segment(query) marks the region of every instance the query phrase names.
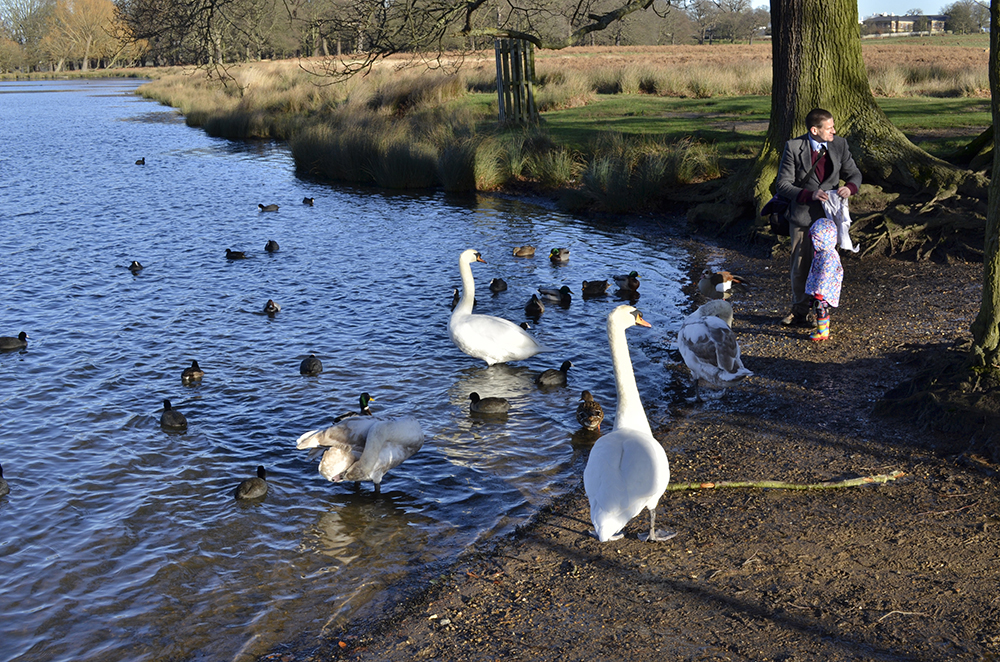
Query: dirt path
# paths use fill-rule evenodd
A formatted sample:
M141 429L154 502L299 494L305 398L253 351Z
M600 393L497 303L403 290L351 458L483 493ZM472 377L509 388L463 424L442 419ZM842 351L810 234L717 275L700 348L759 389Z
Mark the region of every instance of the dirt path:
M715 403L692 402L689 371L678 363L664 389L664 401L674 403L674 423L655 432L667 451L674 482L773 479L807 483L900 471L906 476L884 485L817 491L744 489L667 492L658 507L658 523L679 533L671 541L648 545L635 538L649 522L643 513L628 525L624 541L600 543L590 536L589 508L581 486L508 539L489 542L464 557L449 573L392 612L354 622L318 650L277 653L267 659L436 660L907 660L995 659L1000 653L1000 507L994 467L968 451L976 440L939 434L871 414L878 396L913 373L921 356L966 337L980 298L981 265L916 264L879 258L847 259L842 307L833 311L830 342L811 344L804 330L788 330L775 324L786 308L786 261L693 244L696 250L755 284L751 292L735 300L737 332L746 365L756 374Z

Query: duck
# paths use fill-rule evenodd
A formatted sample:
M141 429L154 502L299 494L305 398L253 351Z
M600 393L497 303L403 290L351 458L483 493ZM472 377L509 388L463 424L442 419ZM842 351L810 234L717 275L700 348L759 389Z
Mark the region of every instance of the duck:
M549 257L551 262L556 263L563 263L568 261L570 252L568 248L553 248L550 252Z
M260 212L275 212L279 210L279 206L276 204L270 204L266 205L258 203L258 207Z
M545 309L544 305L537 295L532 294L532 297L525 306L525 312L528 316L537 318L544 313Z
M489 286L490 292L497 293L508 290L508 286L505 280L501 278L493 278L490 282Z
M201 381L204 375L203 371L200 367L197 360L192 360L191 366L184 369L181 375L182 384L186 385L190 385Z
M140 271L144 268L138 261L132 260L128 268L134 275Z
M135 161L135 165L145 165L145 159L146 158L142 157L141 158Z
M538 342L522 328L513 322L499 317L472 313L475 289L471 266L473 262L485 262L477 250L469 248L460 254L459 269L462 280L462 295L449 320L449 334L454 344L465 354L485 361L488 365L523 360L549 349Z
M571 361L565 360L558 369L548 369L539 374L535 380L535 384L542 387L563 387L567 385L567 374L569 369L573 365Z
M363 392L360 396L359 401L360 406L359 411L349 411L334 418L333 422L336 424L347 418L358 416L372 416L372 414L369 403L375 399L367 392Z
M537 288L543 300L555 302L564 308L569 307L572 301L572 294L569 286L564 285L559 288L549 287Z
M301 361L300 366L300 374L308 376L316 376L323 372L323 365L319 358L317 358L315 354L311 354Z
M593 397L592 393L588 390L583 390L576 412L576 419L583 428L593 431L600 431L600 427L604 417L604 412L601 406Z
M704 296L710 299L729 299L733 290L743 292L747 291L747 281L740 276L734 275L727 271L713 272L707 268L703 272L698 284L699 292Z
M517 246L513 248L513 257L520 257L529 258L535 256L536 247L529 245L525 245L521 246Z
M10 491L9 483L4 479L2 465L0 465L0 497L7 495Z
M372 417L350 417L325 429L309 431L297 438L296 447L300 449L326 447L319 465L319 473L332 482L352 481L356 483L373 481L375 495L380 494L380 484L385 474L419 451L425 439L419 421L412 417L382 420Z
M585 298L590 297L602 296L606 294L611 284L606 280L596 281L590 281L584 280L582 286L582 293Z
M273 253L279 251L279 243L272 239L269 239L265 245L264 250L269 253Z
M273 299L268 299L263 309L264 313L272 317L281 310L281 306L277 303L272 300Z
M0 350L10 350L23 349L27 348L27 341L29 337L27 333L22 331L15 337L6 336L0 337Z
M226 258L231 260L244 259L247 257L244 251L234 251L228 248L226 250Z
M163 399L163 410L161 414L160 423L163 428L178 430L187 428L188 423L186 418L180 411L173 409L169 399Z
M740 349L731 327L733 320L733 308L729 302L721 299L715 299L703 305L685 318L677 340L681 355L696 381L717 388L726 388L754 374L743 366L740 355Z
M614 275L612 278L620 290L629 290L633 291L638 289L640 284L638 272L633 270L630 273L621 275Z
M470 413L481 415L503 415L507 414L510 408L509 402L505 398L499 397L491 397L481 398L478 393L473 392L469 394L470 406Z
M302 203L309 206L314 206L314 198L312 197L304 197Z
M258 499L264 497L268 490L268 484L266 481L266 470L262 465L257 467L256 477L250 478L242 481L235 490L234 495L237 500L247 500Z
M639 539L651 541L665 540L672 536L656 530L655 524L656 506L667 487L670 478L669 461L661 444L654 438L639 395L626 337L626 329L636 326L650 327L637 309L629 305L620 305L610 312L607 318L607 330L617 394L617 407L613 430L599 438L592 447L584 472L584 487L590 506L591 518L597 538L602 542L621 539L624 526L645 508L650 512L650 530Z

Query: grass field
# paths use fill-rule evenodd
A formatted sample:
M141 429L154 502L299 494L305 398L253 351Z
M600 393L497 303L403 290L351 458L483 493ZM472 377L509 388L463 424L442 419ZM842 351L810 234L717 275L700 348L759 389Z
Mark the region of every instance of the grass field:
M724 176L760 151L770 115L771 46L766 44L742 45L575 48L536 54L536 98L542 111L540 126L525 130L498 128L493 51L445 60L446 68L430 71L401 57L384 59L368 74L330 85L330 79L307 73L316 61L261 62L232 68L233 83L223 88L200 72L167 75L142 88L142 93L183 110L188 122L220 137L289 139L298 168L318 176L395 188L441 186L451 190L490 190L520 182L584 191L583 202L634 210L653 205L664 189ZM989 127L988 35L864 41L863 52L873 93L886 114L914 143L942 158Z

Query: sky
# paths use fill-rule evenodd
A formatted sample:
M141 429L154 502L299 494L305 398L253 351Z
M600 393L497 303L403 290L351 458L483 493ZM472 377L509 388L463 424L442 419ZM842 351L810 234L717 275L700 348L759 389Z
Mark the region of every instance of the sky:
M877 13L885 13L899 15L905 15L909 9L920 9L926 15L938 14L945 5L951 4L954 0L858 0L858 11L861 19L867 18ZM769 1L753 0L754 7L771 5Z

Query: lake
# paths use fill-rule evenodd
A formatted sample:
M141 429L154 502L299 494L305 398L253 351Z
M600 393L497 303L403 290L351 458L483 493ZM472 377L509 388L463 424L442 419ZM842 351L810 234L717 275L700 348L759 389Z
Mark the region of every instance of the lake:
M174 110L134 95L138 80L0 82L0 279L0 336L30 335L27 350L0 352L0 461L12 492L0 500L0 578L3 588L0 660L250 660L289 640L306 643L335 635L348 619L392 600L400 583L426 582L479 539L508 533L552 499L579 484L587 450L573 415L582 389L590 389L613 418L615 396L604 319L620 298L582 299L580 284L636 269L643 279L637 306L654 327L628 333L639 385L650 420L664 422L667 349L684 313L688 256L667 238L653 240L527 202L488 196L452 196L436 191L401 193L330 185L298 176L284 144L219 140L187 126ZM371 393L376 416L416 416L426 436L422 450L388 474L377 497L370 484L329 483L294 440L357 406L361 391ZM556 351L493 368L458 351L447 332L453 288L459 287L458 256L466 247L478 249L488 264L475 264L478 311L524 322L524 305L538 286L570 285L575 297L568 309L552 304L529 331ZM472 392L509 398L512 412L501 421L470 418L468 395ZM236 502L232 491L260 465L268 470L269 493L259 502ZM541 391L533 377L571 359L568 388ZM164 398L188 417L186 432L165 432L158 424ZM180 373L196 359L206 374L199 385L182 386ZM325 368L316 378L299 375L299 363L311 353ZM571 260L557 267L545 257L551 247L569 247ZM486 287L492 277L504 277L510 289L493 296ZM512 247L537 245L536 258L514 258ZM282 305L274 317L262 313L268 298ZM247 260L226 260L226 248L247 252ZM261 213L257 204L279 204L278 212ZM145 267L134 274L126 267L135 259ZM281 250L264 252L270 238Z

